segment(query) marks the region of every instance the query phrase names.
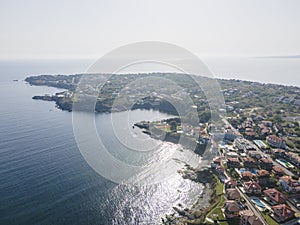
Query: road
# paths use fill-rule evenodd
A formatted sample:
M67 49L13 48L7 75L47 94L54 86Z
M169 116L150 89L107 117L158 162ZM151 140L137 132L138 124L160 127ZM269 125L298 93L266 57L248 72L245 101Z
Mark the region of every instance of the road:
M294 176L295 174L291 172L291 171L284 167L280 164L274 160L268 155L269 156L268 158L272 161L273 165L278 166L279 166L283 169L284 173L288 175L289 176ZM230 126L233 131L240 136L243 137L243 135L241 135L239 131L234 128L224 117L222 120L226 125ZM255 144L248 140L244 138L243 138L245 141L253 145L254 147L255 145L256 150L262 155L266 155L266 153L262 152L260 148L258 148Z
M237 187L238 192L239 190L240 196L244 198L247 204L255 215L261 220L264 225L268 225L264 219L261 215L260 212L258 212L256 207L255 207L251 201L248 196L247 196L241 191L240 187ZM226 170L224 173L228 180L231 177L227 174Z
M247 204L255 215L256 216L261 220L264 225L268 225L267 223L261 215L261 213L257 211L256 207L253 204L249 197L244 194L241 190L239 186L237 189L242 197L244 198Z
M284 167L276 161L274 161L274 160L270 158L275 166L280 166L284 171L284 173L290 176L293 176L296 175Z
M256 216L262 221L264 225L268 225L266 221L264 219L261 214L257 209L254 204L255 203L252 203L251 199L241 191L240 187L237 188L237 189L242 197L244 198L247 204ZM276 161L271 158L269 154L268 157L272 162L274 164L272 165L279 166L283 169L284 173L290 176L294 176L294 175L291 171L284 167ZM242 137L243 137L238 130L233 127L225 118L222 118L222 120L226 125L230 126L233 131L238 135ZM267 154L265 153L253 143L250 141L244 138L243 138L245 141L254 146L255 146L256 149L262 156L265 155ZM297 224L297 223L299 219L300 218L284 223L284 225L292 225ZM225 171L225 175L228 179L228 175ZM298 213L300 211L298 210L294 210ZM221 152L220 155L221 156L222 156ZM288 204L290 205L289 201ZM294 206L293 209L295 209Z

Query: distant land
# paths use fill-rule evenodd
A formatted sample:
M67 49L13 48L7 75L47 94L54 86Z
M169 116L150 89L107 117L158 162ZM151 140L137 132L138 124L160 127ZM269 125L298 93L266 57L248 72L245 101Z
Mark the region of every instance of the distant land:
M270 56L256 57L257 58L271 58L276 59L276 58L280 59L285 58L300 58L300 55L281 55L283 56L279 55L277 56Z
M220 113L212 111L205 94L202 90L189 75L172 73L145 73L141 74L134 74L112 75L105 74L100 76L110 76L109 80L104 84L100 92L97 92L97 84L92 83L94 87L89 84L80 87L81 92L85 89L99 94L94 108L95 112L102 113L119 112L127 110L140 109L151 109L174 115L179 115L174 105L185 105L185 99L190 99L195 110L191 110L191 106L186 106L185 110L183 121L187 121L192 126L197 126L201 123L211 123L212 117L218 117ZM224 97L224 101L219 109L226 113L232 122L236 121L237 126L241 124L250 116L253 117L260 115L267 120L283 124L287 127L290 122L296 122L300 121L300 87L236 80L217 79L220 86L220 91ZM46 94L42 96L32 96L37 100L54 101L57 107L63 110L72 111L73 107L73 103L78 101L75 91L83 74L76 74L74 75L44 75L27 77L25 81L32 85L38 85L54 87L65 89L60 92L53 95ZM292 128L287 128L285 132L278 134L287 136L287 143L291 148L300 149L300 130ZM165 85L160 82L149 83L139 83L134 80L143 80L147 81L151 77L155 79L162 78L173 81L175 85ZM257 127L257 132L252 132L249 138L264 139L266 134L262 134ZM198 76L193 79L198 79L198 83L209 83L211 78ZM83 101L78 110L86 111L88 106ZM178 91L178 86L182 87L182 91Z

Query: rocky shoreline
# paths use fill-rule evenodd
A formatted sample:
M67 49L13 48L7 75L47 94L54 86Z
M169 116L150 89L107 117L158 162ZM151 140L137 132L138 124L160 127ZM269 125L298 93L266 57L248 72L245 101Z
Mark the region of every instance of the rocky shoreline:
M182 204L178 204L178 207L174 205L173 209L175 212L162 218L162 223L165 225L193 224L204 224L207 213L211 210L211 204L214 200L216 193L215 187L216 185L216 179L211 169L207 169L200 170L193 168L186 164L186 168L183 170L178 172L182 175L184 179L189 179L195 182L203 184L204 186L203 192L199 194L199 196L194 203L191 208L182 208Z
M180 204L173 207L174 213L167 215L162 218L162 223L165 225L194 224L204 224L207 213L211 210L211 205L214 201L216 193L215 186L216 188L216 178L213 172L210 168L194 168L187 164L186 163L184 169L177 171L184 179L188 179L194 182L203 184L204 188L197 198L194 204L189 208L185 208ZM208 147L207 144L203 145L198 144L195 138L186 137L175 132L165 132L156 128L149 122L145 121L133 124L144 131L143 132L149 135L153 138L177 144L179 143L179 139L181 140L180 144L187 148L194 149L196 154L203 155L205 149Z
M36 100L51 101L55 102L55 103L57 107L58 108L62 110L71 112L73 109L73 102L72 98L68 98L61 95L66 95L67 91L65 92L57 93L57 94L50 96L51 95L33 96L32 99ZM169 102L165 101L161 101L159 105L155 105L150 103L139 104L135 104L129 109L132 110L140 109L145 110L156 110L165 113L173 115L178 115L178 114L175 108ZM95 112L99 113L103 113L120 112L127 110L127 107L123 108L116 108L112 109L111 105L100 102L97 101L95 107ZM84 106L80 109L85 112Z
M135 123L134 126L138 127L141 129L143 129L143 133L150 135L153 138L158 140L170 142L176 144L180 144L186 148L193 150L196 154L201 155L203 155L204 151L209 147L208 144L202 144L198 143L196 138L185 136L185 135L174 132L165 132L152 126L151 123L150 123L146 121L142 121L144 122Z

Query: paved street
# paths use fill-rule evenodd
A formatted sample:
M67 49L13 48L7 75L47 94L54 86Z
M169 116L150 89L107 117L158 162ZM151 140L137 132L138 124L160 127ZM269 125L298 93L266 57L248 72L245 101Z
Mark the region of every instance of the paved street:
M256 216L262 221L264 225L268 225L262 216L261 216L260 212L258 212L256 207L253 204L249 197L242 192L239 186L237 189L242 197L244 198L247 204Z
M294 176L294 175L291 171L284 167L280 164L274 160L270 157L268 157L273 163L276 166L280 166L284 171L284 173L290 176ZM231 127L231 128L234 132L242 137L243 137L238 130L237 130L224 118L221 120L227 125ZM262 155L267 155L266 153L262 152L260 148L259 148L254 144L250 141L244 138L243 138L245 141L255 146L256 150Z

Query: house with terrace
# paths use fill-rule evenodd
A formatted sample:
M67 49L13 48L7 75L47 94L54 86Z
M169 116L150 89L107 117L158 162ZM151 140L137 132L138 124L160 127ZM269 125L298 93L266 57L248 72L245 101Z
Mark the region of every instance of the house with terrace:
M249 157L253 157L251 158L258 160L261 158L262 158L261 153L256 150L254 151L249 151L248 153Z
M226 194L226 198L229 200L236 200L240 199L240 195L239 191L235 188L231 188L233 189L227 189L225 193Z
M259 165L261 169L265 169L266 170L271 171L273 167L273 163L272 160L271 160L268 158L261 158L259 161Z
M249 181L253 179L254 175L255 174L253 174L249 171L244 171L246 172L242 172L241 175L243 181Z
M265 179L270 177L270 173L266 170L262 169L263 170L258 170L257 173L258 178L261 179Z
M255 159L251 157L246 157L242 159L244 167L249 168L257 168L257 163Z
M268 144L272 147L276 148L280 148L285 149L286 147L286 143L284 139L276 136L277 135L269 135L271 136L267 136L266 140Z
M226 201L224 207L224 213L226 217L226 218L231 219L231 218L235 218L239 217L240 208L239 204L235 201L229 200L231 201Z
M238 187L237 186L237 182L231 178L232 179L227 180L225 183L225 189L230 189Z
M252 194L257 195L261 194L262 190L261 186L256 182L254 181L250 181L248 182L244 182L244 189L247 194Z
M273 153L276 158L284 158L285 156L286 151L282 149L273 149Z
M249 140L253 140L259 137L259 135L255 132L253 128L246 128L244 133L244 137Z
M258 170L256 176L257 174L259 184L264 187L267 186L268 182L269 182L270 174L267 170Z
M263 125L267 127L272 127L273 123L272 121L263 120L261 123Z
M214 159L213 162L213 163L217 165L221 165L221 159L222 158L218 157Z
M240 211L240 221L239 225L263 225L262 221L256 216L254 214L251 210L242 210L244 211Z
M296 180L289 176L282 176L284 177L280 177L279 181L281 186L283 190L289 193L295 193L300 192L300 182L297 180Z
M234 142L233 141L237 138L237 135L230 129L226 129L224 136L224 139L230 141Z
M240 162L238 158L228 158L227 160L227 164L228 168L239 168L240 166Z
M269 204L273 206L279 204L285 203L287 199L284 194L277 190L278 189L273 188L271 189L266 190L263 192L265 197L264 198Z
M284 174L284 169L280 166L273 166L272 171L275 176L280 177L284 175L285 173Z
M278 223L282 223L291 219L294 218L295 212L290 207L285 204L282 204L274 206L271 208L273 212L271 215L271 217L277 221Z
M300 158L299 153L292 152L288 152L284 155L286 155L286 159L293 164L298 167L300 167Z

